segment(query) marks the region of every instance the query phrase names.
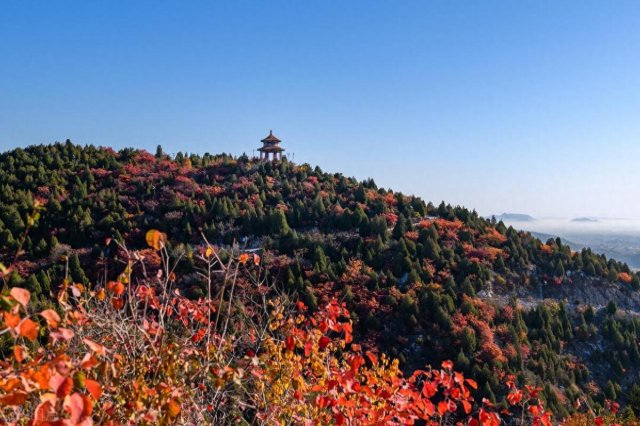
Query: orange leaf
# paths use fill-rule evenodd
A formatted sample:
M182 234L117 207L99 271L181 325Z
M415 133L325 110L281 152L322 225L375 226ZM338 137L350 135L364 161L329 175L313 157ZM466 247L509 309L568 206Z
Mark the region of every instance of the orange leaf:
M13 349L14 354L14 358L20 363L26 358L26 350L23 346L15 345Z
M38 333L38 328L35 322L28 318L24 318L17 328L18 333L22 336L25 337L31 341L35 341L37 337Z
M81 363L81 367L84 369L91 369L99 364L99 362L91 353L87 353L83 358L82 362Z
M508 402L512 405L515 405L519 403L522 399L523 395L522 391L517 390L508 394L507 397Z
M61 320L60 317L54 310L50 309L47 309L43 311L38 314L43 317L46 321L49 326L54 328L58 326Z
M86 388L96 401L97 400L98 400L102 394L102 389L101 385L97 382L95 381L90 379L86 379L85 382L85 386Z
M241 264L245 264L249 259L249 255L245 253L242 253L239 257L239 261Z
M476 389L478 388L477 382L474 380L470 379L466 379L465 381L471 388Z
M49 379L49 386L51 390L55 392L56 396L60 398L70 395L73 388L73 380L58 373L57 373Z
M124 284L120 282L116 281L111 281L107 283L107 289L112 292L117 296L121 296L124 293L125 289Z
M27 398L27 394L23 392L16 392L0 397L0 406L16 406L24 404Z
M535 416L539 416L541 411L540 407L537 405L530 405L528 409L531 414Z
M253 261L256 266L259 265L261 259L259 255L255 254L253 256Z
M28 290L21 288L17 287L13 287L10 291L10 295L17 301L18 301L25 309L28 304L30 299L30 293Z
M463 406L463 408L466 414L468 414L470 413L472 409L472 405L467 401L466 400L462 400L461 402Z
M167 406L168 413L171 418L176 418L180 414L181 410L180 406L174 399L170 400Z
M442 416L447 413L448 409L448 405L446 402L442 401L440 402L439 402L437 406L437 410L440 416Z
M91 350L97 354L102 356L106 355L106 348L102 345L85 338L83 341L90 349Z
M147 231L145 238L148 245L156 250L159 250L164 247L166 240L166 235L158 230L154 229Z
M18 314L14 314L9 312L4 312L4 319L5 323L9 328L13 328L17 327L20 322L20 317Z
M93 411L93 404L91 400L88 395L82 394L81 396L83 401L83 405L82 418L85 418L90 417Z

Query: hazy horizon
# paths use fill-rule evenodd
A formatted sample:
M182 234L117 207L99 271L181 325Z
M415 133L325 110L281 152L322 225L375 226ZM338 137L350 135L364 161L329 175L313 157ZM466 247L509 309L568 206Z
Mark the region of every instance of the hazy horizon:
M150 2L62 3L14 2L4 4L0 20L0 150L70 138L77 143L121 147L132 146L154 151L159 143L166 151L251 153L271 128L294 159L360 179L373 177L380 186L475 209L484 216L506 212L523 212L536 217L559 216L572 218L582 216L640 218L640 169L633 164L640 155L640 52L640 2L467 2L460 4L418 2L342 3L274 1L268 3Z

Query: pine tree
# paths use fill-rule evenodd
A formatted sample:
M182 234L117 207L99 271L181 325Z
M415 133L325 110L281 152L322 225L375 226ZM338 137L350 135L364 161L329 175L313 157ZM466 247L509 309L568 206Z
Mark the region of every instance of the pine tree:
M74 253L69 260L69 272L72 279L76 282L81 283L86 285L89 284L89 280L86 276L84 271L80 263L77 253Z

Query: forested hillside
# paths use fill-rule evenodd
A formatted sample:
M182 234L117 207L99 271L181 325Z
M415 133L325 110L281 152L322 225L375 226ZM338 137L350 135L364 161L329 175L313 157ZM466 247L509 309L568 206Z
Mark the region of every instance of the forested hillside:
M207 296L207 281L197 271L196 261L205 246L223 250L241 249L260 256L266 280L287 297L301 300L312 313L336 299L345 302L353 322L353 339L365 349L399 359L407 378L416 369L453 359L453 369L478 382L477 399L502 404L512 388L505 383L541 387L540 397L557 418L605 406L606 400L619 402L628 418L640 413L640 316L640 274L632 272L628 266L586 249L576 253L558 239L544 242L462 207L428 203L419 198L378 187L372 179L363 182L304 164L253 161L245 156L179 154L172 159L159 148L155 154L133 149L120 150L75 145L70 142L14 150L0 155L0 263L13 266L1 274L7 288L27 288L35 305L46 309L64 282L79 283L88 288L104 287L123 272L114 266L123 256L121 243L138 252L145 274L154 275L162 260L144 236L153 228L165 234L168 253L183 253L174 272L175 285L191 301Z

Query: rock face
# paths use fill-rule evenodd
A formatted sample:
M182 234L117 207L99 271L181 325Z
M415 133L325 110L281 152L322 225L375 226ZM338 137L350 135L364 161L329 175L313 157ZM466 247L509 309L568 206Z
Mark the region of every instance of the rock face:
M536 285L514 289L510 291L498 287L492 292L485 290L478 293L478 297L487 300L491 300L502 305L508 303L511 298L516 297L525 309L535 308L539 304L546 300L554 300L565 303L569 307L579 305L590 305L597 310L606 307L609 302L613 300L619 309L634 315L640 315L640 292L632 290L629 284L619 282L613 283L604 278L589 277L581 273L574 274L566 279L560 285L552 282L543 282L536 274L535 269L529 273L538 280Z
M578 274L573 276L571 282L564 282L560 285L548 284L543 287L543 297L564 300L569 304L587 304L591 305L595 308L600 308L606 306L610 301L614 301L619 308L628 311L635 312L640 314L640 293L636 291L632 291L628 285L620 283L612 283L604 279L589 277Z

